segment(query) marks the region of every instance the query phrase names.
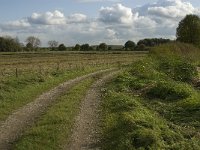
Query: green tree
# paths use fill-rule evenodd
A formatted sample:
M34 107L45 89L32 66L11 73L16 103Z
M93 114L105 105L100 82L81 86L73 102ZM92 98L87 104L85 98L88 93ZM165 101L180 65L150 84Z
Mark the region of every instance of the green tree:
M64 44L60 44L58 47L58 50L61 51L65 51L66 50L66 46Z
M108 47L106 43L101 43L100 45L99 43L99 48L98 46L99 50L103 50L104 51L108 49Z
M89 51L90 49L90 48L89 44L84 44L82 45L81 46L81 51Z
M76 44L74 48L74 50L79 51L81 48L82 47L78 44Z
M13 38L8 36L4 36L6 37L0 37L0 52L11 52L22 51L22 47L18 41L15 41L17 40Z
M129 40L129 41L126 42L124 46L126 50L133 50L136 46L135 42Z
M200 18L196 15L187 15L184 19L180 21L178 26L176 35L177 37L177 41L183 42L185 43L189 43L200 46Z

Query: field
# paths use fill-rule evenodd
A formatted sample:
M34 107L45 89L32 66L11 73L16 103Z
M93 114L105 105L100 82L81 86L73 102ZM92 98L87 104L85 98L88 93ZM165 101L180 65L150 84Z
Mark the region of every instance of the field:
M200 149L199 131L200 127L200 91L200 74L199 70L200 64L199 60L200 56L199 49L187 44L177 43L171 43L152 48L149 53L145 52L54 52L32 53L0 53L0 69L1 73L0 84L0 149L13 149L24 150L28 149L33 150L38 149L45 150L68 149L88 149L92 147L94 149L113 150L172 149L192 149L196 150Z
M0 81L0 123L3 131L4 130L3 125L10 115L15 114L16 111L21 110L25 106L32 102L34 102L37 97L64 82L90 73L109 68L122 68L136 60L143 58L147 54L144 52L113 52L109 53L99 52L59 52L27 53L0 53L0 74L1 72ZM89 87L90 86L80 89L86 91L76 96L81 97L76 101L79 102ZM74 106L65 106L68 107L75 107L76 109L71 108L73 114L76 114L77 108L80 106L80 102ZM88 84L90 85L99 78L97 78L90 81L85 81L84 85ZM71 119L69 124L72 124L74 119L74 115L72 115ZM81 82L79 86L77 83L77 88L83 87ZM51 111L55 111L59 112L59 109L55 107L56 108ZM98 72L97 76L101 76ZM51 120L53 121L53 118L49 118ZM47 119L48 117L48 111L47 113Z

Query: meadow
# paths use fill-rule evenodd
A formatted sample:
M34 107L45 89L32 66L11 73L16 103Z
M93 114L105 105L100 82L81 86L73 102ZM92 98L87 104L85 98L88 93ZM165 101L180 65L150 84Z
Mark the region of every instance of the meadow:
M104 150L141 150L146 149L150 150L159 149L181 149L185 150L192 149L196 150L200 149L199 131L200 127L200 97L199 84L200 74L199 70L200 64L200 54L199 49L189 44L177 43L170 43L151 48L149 52L66 52L0 53L0 69L1 73L0 84L0 123L7 119L9 115L37 98L38 96L65 81L97 71L109 68L115 68L122 71L114 79L101 89L101 96L102 102L100 114L101 118L100 126L101 139L99 146ZM24 134L12 144L12 149L63 149L63 145L68 143L74 127L75 118L79 112L81 102L93 83L99 79L101 75L84 80L77 84L63 95L57 98L57 102L48 108L35 122L31 127L24 131Z
M5 120L9 114L20 107L32 101L38 96L44 92L67 80L93 72L104 69L109 68L117 67L131 63L137 59L139 59L146 55L145 53L135 52L123 53L125 52L114 52L110 53L98 52L39 52L20 52L18 53L0 53L0 74L1 72L0 81L0 121Z

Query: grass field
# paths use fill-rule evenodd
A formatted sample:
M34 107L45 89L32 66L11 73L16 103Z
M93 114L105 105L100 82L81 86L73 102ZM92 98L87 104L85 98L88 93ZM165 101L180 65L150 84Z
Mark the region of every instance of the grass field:
M26 149L33 150L37 149L44 150L49 150L62 149L63 144L67 144L73 128L74 119L78 112L80 105L82 99L83 99L86 92L91 85L93 83L94 79L89 79L87 80L82 82L77 85L64 95L58 99L58 103L57 103L46 112L41 118L32 128L27 130L25 134L23 136L19 141L16 141L15 146L14 144L13 149L20 150L28 150Z
M115 67L119 67L119 65L127 64L131 63L136 60L141 58L147 54L143 53L132 52L126 53L121 52L105 53L101 53L89 52L85 53L77 52L46 52L44 53L0 53L0 71L1 75L0 80L0 121L5 120L7 116L20 107L30 102L34 99L39 95L53 87L67 80L92 72L103 69Z
M5 120L12 112L32 101L38 96L61 83L70 79L103 69L117 67L124 70L104 88L102 90L102 103L101 110L102 115L101 130L102 137L101 148L105 150L138 150L170 149L177 150L200 149L199 131L200 127L200 92L197 83L200 78L200 72L197 71L200 64L200 54L199 49L187 44L177 43L172 43L153 48L148 54L145 52L47 52L39 53L0 53L0 71L1 75L0 82L0 122ZM13 149L53 149L62 149L63 143L67 144L73 125L74 119L78 112L81 101L96 78L90 78L79 83L64 95L58 98L56 103L53 105L38 119L33 126L26 130L22 137L13 143Z

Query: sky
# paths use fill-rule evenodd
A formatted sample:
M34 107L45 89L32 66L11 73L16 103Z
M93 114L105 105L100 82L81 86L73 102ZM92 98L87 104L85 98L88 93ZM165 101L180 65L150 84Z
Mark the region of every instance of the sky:
M80 44L89 43L90 45L97 44L104 42L108 44L123 44L128 40L137 41L144 38L166 38L175 39L176 29L180 21L188 14L195 14L200 16L200 0L14 0L0 0L0 36L8 36L17 37L23 43L28 36L33 36L38 37L41 41L43 46L47 46L48 41L55 40L68 46L72 46L78 43Z

